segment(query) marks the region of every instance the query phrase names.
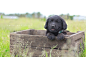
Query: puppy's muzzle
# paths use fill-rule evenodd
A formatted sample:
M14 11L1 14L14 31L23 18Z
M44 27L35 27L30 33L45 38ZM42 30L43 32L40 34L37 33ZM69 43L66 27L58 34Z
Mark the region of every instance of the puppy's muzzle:
M52 28L55 28L55 25L52 25Z

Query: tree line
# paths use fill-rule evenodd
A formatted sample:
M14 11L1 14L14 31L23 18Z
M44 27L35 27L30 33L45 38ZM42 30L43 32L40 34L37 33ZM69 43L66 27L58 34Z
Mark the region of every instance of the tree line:
M80 15L70 15L69 13L67 14L60 14L59 16L63 18L64 19L69 20L73 20L73 18L74 16L78 16ZM49 15L49 17L51 16L53 15Z
M27 12L22 14L18 13L12 14L8 14L0 13L0 15L7 16L16 16L21 17L34 18L44 18L46 16L43 16L40 12L36 12L30 13Z
M42 13L38 12L29 13L28 12L21 14L17 13L13 14L8 14L0 13L1 17L2 15L5 16L14 16L23 17L32 18L36 18L41 19L42 18L46 18L46 16L43 16ZM80 15L70 15L69 13L67 14L62 14L58 15L60 16L64 19L70 20L68 19L73 20L73 18L74 16L78 16ZM53 15L49 15L49 17L51 16Z

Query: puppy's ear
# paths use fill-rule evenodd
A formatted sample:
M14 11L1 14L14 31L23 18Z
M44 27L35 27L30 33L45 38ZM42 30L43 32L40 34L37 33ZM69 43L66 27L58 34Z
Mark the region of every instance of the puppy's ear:
M46 29L48 29L48 18L47 20L44 27Z
M67 29L67 25L65 21L65 20L60 17L60 18L62 21L63 28L61 29L66 30Z

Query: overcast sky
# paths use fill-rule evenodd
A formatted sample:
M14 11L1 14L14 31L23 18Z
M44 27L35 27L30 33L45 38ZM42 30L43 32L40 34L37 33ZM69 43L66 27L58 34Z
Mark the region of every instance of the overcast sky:
M0 0L0 12L2 12L6 14L13 13L24 13L29 12L27 13L37 12L41 12L42 14L47 16L53 14L59 15L60 14L65 14L69 13L71 15L79 15L86 16L86 0Z

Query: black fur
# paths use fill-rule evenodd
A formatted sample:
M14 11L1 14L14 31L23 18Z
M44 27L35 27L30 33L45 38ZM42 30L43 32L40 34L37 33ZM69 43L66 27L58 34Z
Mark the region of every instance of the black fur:
M64 18L63 20L60 16L57 15L56 15L49 17L46 22L44 27L47 31L46 32L47 38L51 39L52 40L56 39L55 38L56 35L59 40L64 39L64 34L62 33L57 33L62 30L66 30L67 29L67 25L65 21L64 22Z

